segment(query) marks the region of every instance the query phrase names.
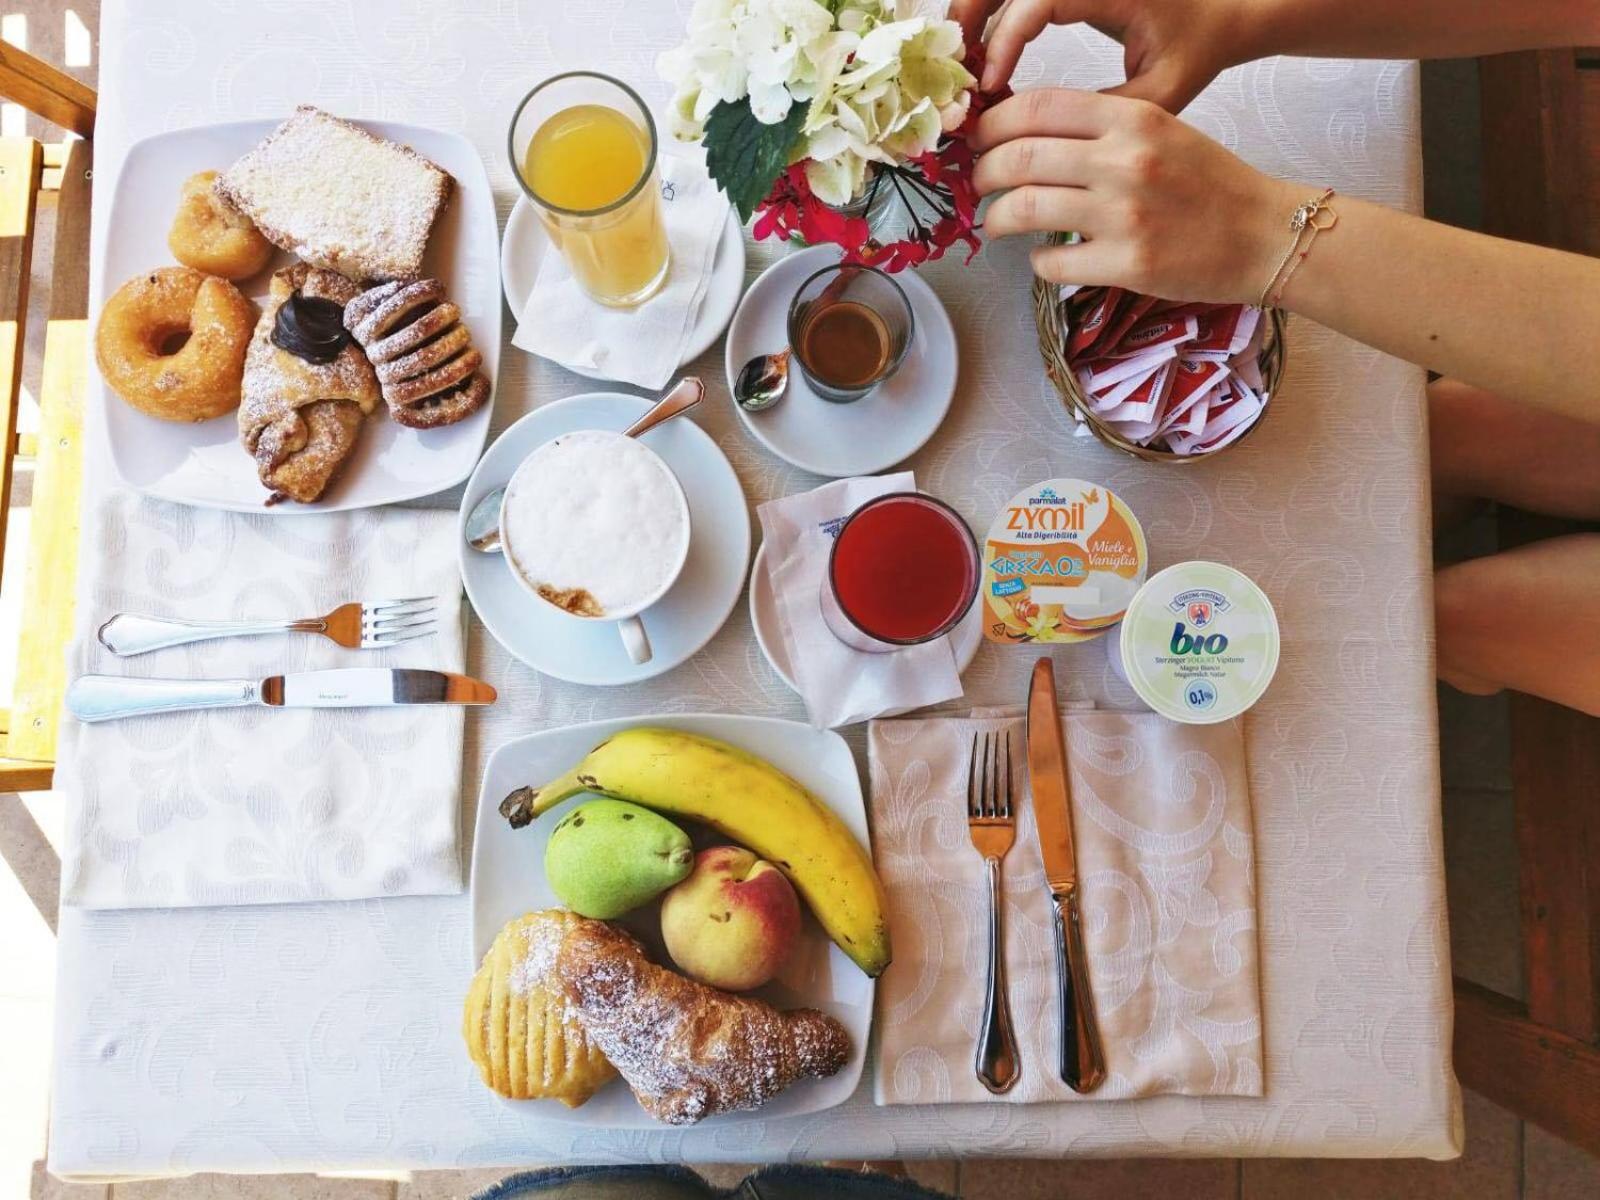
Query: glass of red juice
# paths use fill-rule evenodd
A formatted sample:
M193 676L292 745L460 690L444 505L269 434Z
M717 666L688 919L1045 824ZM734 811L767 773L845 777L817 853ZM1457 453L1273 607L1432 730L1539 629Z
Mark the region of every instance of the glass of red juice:
M847 646L869 652L885 652L934 640L951 631L973 606L979 585L982 565L976 540L965 522L948 504L919 493L890 493L866 502L847 518L836 535L821 593L822 613L831 632Z

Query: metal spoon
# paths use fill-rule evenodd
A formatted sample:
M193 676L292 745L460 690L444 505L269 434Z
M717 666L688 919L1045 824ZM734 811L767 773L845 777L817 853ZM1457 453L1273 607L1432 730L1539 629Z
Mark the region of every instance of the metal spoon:
M682 379L638 420L623 431L623 436L637 437L664 422L681 414L699 403L704 397L704 383L697 377L690 376ZM472 548L484 553L501 553L502 549L499 521L505 488L498 488L483 496L469 514L464 530L467 541Z
M779 353L754 357L742 368L734 384L734 398L741 408L749 412L758 412L772 407L781 400L786 391L789 375L789 363L792 351L787 347Z

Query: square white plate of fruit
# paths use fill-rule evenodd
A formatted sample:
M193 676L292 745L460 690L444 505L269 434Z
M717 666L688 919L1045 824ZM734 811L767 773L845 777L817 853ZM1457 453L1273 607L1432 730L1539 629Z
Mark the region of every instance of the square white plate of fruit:
M652 747L641 745L627 786L657 793L651 808L688 834L696 854L693 870L670 889L673 929L663 932L663 899L657 894L613 921L640 940L652 962L691 974L713 975L762 958L781 964L771 980L744 993L784 1010L814 1008L840 1021L850 1037L852 1053L842 1069L826 1079L801 1079L759 1108L707 1118L714 1124L808 1114L839 1105L855 1091L862 1073L872 1016L876 981L829 937L812 905L826 906L835 931L847 937L862 927L844 912L873 910L880 901L830 892L828 856L813 852L802 862L803 843L787 848L807 822L775 809L766 813L744 790L730 795L718 787L714 760L679 759L672 778L650 778ZM784 720L752 716L690 714L622 718L542 731L504 744L489 757L479 797L471 877L473 962L464 966L462 990L505 923L533 910L566 907L545 868L551 835L572 810L599 797L582 791L541 812L525 827L514 830L498 809L518 789L539 788L575 769L597 747L623 731L679 731L722 742L763 760L798 784L828 811L817 828L838 824L870 853L864 798L854 757L839 734ZM576 1109L548 1099L504 1102L531 1122L549 1120L615 1129L661 1129L621 1080L614 1080ZM780 877L791 878L801 914L798 929L773 945L767 910L779 889L763 866L769 859L782 862ZM616 881L585 879L579 839L561 846L566 861L552 860L562 892L604 899ZM742 879L702 851L729 845L744 846L758 861ZM874 966L887 950L864 947L856 955ZM626 888L648 893L655 883L629 879ZM659 753L680 756L686 752L662 742ZM677 963L667 949L670 939L685 962Z

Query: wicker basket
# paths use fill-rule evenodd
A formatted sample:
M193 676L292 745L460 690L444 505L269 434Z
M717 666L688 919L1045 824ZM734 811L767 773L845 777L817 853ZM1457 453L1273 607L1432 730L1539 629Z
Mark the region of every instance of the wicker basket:
M1180 455L1168 450L1139 446L1125 439L1099 419L1088 405L1066 358L1068 331L1055 284L1036 278L1033 285L1034 306L1041 350L1047 373L1070 413L1086 424L1103 443L1145 461L1169 463L1191 463L1205 460L1242 442L1267 418L1264 410L1247 431L1228 445L1208 454ZM1266 392L1274 395L1285 371L1285 316L1279 309L1267 309L1269 321L1261 353L1261 369ZM1064 240L1059 234L1052 241Z

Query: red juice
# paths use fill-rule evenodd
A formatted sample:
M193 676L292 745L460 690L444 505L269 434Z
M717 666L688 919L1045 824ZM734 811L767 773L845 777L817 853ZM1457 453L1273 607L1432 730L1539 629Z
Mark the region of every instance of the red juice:
M882 641L908 644L932 639L954 625L970 607L977 590L979 562L975 540L959 515L942 503L917 494L893 494L865 504L843 525L831 554L830 577L840 609L864 632Z

